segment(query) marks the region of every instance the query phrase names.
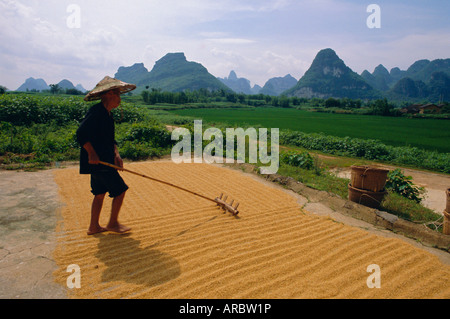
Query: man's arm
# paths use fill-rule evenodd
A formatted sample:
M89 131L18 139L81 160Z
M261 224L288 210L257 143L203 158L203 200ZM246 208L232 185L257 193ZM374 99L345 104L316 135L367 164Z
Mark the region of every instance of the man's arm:
M117 144L114 145L115 159L115 165L120 167L123 168L123 161L120 156L117 146Z
M76 132L76 138L79 144L87 151L88 155L88 160L89 164L99 164L99 159L98 155L92 145L90 141L92 137L95 133L95 129L98 125L98 117L96 112L92 112L90 109L86 116L80 124Z
M95 165L99 164L100 159L99 158L95 150L90 142L86 142L83 146L83 148L87 151L88 155L88 160L89 164L93 164Z

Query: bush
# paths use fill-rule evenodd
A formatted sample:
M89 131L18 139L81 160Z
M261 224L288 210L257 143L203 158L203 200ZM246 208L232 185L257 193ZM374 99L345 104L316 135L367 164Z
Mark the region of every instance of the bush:
M146 120L150 120L150 119L147 115L145 109L141 108L143 107L138 107L132 104L124 102L121 102L121 104L119 108L115 109L112 111L113 117L116 122L136 123L137 122Z
M309 170L314 168L314 160L312 156L307 152L306 151L300 152L291 152L293 151L281 154L281 162L295 167L301 167L299 168L309 169Z
M79 97L70 97L38 96L32 96L17 94L0 95L0 121L9 122L14 125L24 125L28 126L34 123L47 123L54 121L61 125L73 121L81 121L88 109L90 105L85 102Z
M388 179L386 183L386 189L390 190L404 197L419 203L423 199L419 197L425 192L424 188L419 187L413 184L411 176L405 176L400 169L396 169L388 172Z
M147 143L153 147L157 147L166 148L172 145L171 135L164 126L160 125L155 122L153 123L136 123L131 125L126 132L122 138L118 137L123 141L131 141L139 143Z
M75 138L76 124L71 124L63 126L59 126L54 122L47 125L43 124L34 124L29 127L21 126L13 126L9 123L3 122L0 126L0 155L3 157L2 162L11 163L39 162L44 163L48 162L52 159L57 161L78 159L79 153L79 147Z
M8 122L14 125L22 125L29 126L33 124L47 124L53 121L60 125L74 121L80 123L91 106L99 102L86 102L80 97L70 96L72 97L56 96L31 96L24 94L9 94L0 96L0 122ZM114 119L118 122L135 122L147 119L145 116L145 110L128 103L122 102L120 107L112 111Z
M163 155L163 151L161 149L155 148L149 143L141 142L136 142L126 141L121 145L120 150L121 157L132 160L138 160L147 159L153 157L158 157Z

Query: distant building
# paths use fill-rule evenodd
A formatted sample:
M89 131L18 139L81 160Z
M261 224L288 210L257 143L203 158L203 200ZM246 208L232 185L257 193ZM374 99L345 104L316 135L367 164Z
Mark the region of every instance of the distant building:
M410 114L414 114L419 113L420 109L420 107L423 105L421 104L414 104L410 105L401 109L400 112L403 113Z
M440 113L442 108L445 105L441 104L437 105L430 103L426 104L412 104L408 106L401 109L400 110L401 113L408 114L417 114L417 113L421 114L428 113Z
M423 105L419 108L419 113L422 114L426 113L424 112L436 113L440 113L441 109L439 106L431 103Z

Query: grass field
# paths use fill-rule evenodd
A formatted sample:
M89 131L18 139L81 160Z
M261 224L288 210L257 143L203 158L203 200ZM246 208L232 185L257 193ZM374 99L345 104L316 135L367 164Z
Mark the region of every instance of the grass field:
M307 133L323 133L329 135L341 137L349 136L365 139L375 139L389 145L398 146L413 146L428 150L450 153L450 121L433 119L414 119L395 117L390 117L359 115L322 113L294 109L274 108L252 108L250 109L188 109L171 111L172 113L184 116L189 116L209 122L222 122L234 127L249 125L260 125L267 128L275 128L295 130Z

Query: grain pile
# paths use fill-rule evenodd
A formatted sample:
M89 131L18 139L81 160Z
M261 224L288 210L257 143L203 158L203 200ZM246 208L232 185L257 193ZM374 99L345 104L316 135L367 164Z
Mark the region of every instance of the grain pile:
M388 239L301 210L294 197L283 191L263 184L236 171L206 164L175 164L171 162L128 163L127 168L195 191L212 198L224 192L241 203L239 219L223 212L212 203L182 191L131 174L121 173L129 187L121 213L120 222L132 227L132 232L127 235L104 233L93 236L86 236L92 197L89 186L89 176L78 175L78 169L55 170L55 179L60 188L61 201L65 204L61 212L61 221L58 226L58 245L53 255L59 267L55 274L56 280L64 286L69 275L66 270L69 265L76 264L81 268L81 289L68 290L69 296L76 298L303 298L450 298L450 267L441 263L438 258L399 239ZM370 264L378 264L381 271L381 288L368 288L367 279L372 273L366 272ZM100 224L105 225L109 215L111 200L106 197Z

